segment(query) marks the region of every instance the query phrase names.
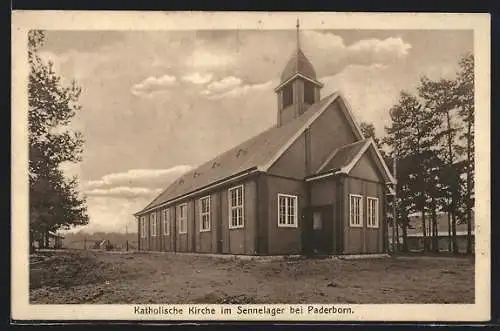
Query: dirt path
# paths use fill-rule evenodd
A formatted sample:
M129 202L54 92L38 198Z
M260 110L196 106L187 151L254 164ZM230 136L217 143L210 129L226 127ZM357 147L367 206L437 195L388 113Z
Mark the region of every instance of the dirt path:
M355 260L311 260L303 259L284 261L268 261L221 259L205 256L135 253L125 254L85 251L63 251L44 254L34 266L40 270L41 287L30 289L30 303L138 303L306 303L474 303L474 258L419 258L413 257Z

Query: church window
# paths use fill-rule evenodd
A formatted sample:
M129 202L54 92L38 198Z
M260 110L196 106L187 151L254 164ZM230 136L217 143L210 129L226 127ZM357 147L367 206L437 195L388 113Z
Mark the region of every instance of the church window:
M244 204L243 199L243 184L229 189L229 196L228 194L229 202L229 212L230 216L229 221L229 229L239 228L244 228L243 208Z
M312 104L315 102L315 98L314 93L315 93L313 84L309 82L304 82L304 103L308 104Z
M298 227L298 215L297 213L298 209L298 197L294 195L290 195L278 193L278 227Z
M179 205L177 211L177 218L179 229L179 234L183 234L187 233L187 217L186 212L187 204L184 203L184 204Z
M292 85L288 85L284 87L282 91L282 96L283 108L284 108L292 104L293 102L293 87Z
M349 205L349 223L351 227L363 227L363 214L362 195L350 194Z

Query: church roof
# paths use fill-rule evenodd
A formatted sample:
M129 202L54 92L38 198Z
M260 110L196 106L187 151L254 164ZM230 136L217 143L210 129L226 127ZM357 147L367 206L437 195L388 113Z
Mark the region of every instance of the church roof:
M310 106L302 115L282 126L274 126L254 137L225 152L196 168L184 174L170 185L157 197L136 215L159 206L204 188L229 177L243 173L252 169L266 171L299 135L332 103L339 97L339 93L333 93Z
M395 184L396 180L393 176L388 168L372 137L346 145L342 146L335 150L319 168L314 175L308 177L307 180L314 180L328 176L340 174L349 174L351 171L359 161L362 156L369 150L373 153L375 163L384 177L387 183Z
M304 54L300 48L296 50L286 65L282 73L281 78L281 82L285 82L292 77L297 74L301 74L309 78L316 80L316 73L311 63Z
M329 156L325 162L315 173L320 173L326 170L341 169L347 166L359 153L364 146L365 146L369 139L363 139L365 140L358 141L351 144L345 145L337 149Z

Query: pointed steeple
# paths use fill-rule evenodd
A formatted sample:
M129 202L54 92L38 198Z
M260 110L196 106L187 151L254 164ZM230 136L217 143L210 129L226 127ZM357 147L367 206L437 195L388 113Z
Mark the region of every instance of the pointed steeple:
M280 126L301 115L312 104L319 101L320 94L320 90L324 85L316 79L316 73L311 63L306 57L301 49L300 36L300 22L297 18L296 29L296 47L284 69L281 76L281 80L280 85L274 89L278 96L278 118L277 125Z
M300 23L298 18L297 20L296 29L296 33L297 49L297 53L299 52L300 48Z
M311 63L304 54L301 48L300 37L300 22L297 18L296 29L296 47L290 59L286 65L282 73L281 78L281 83L282 83L298 74L299 74L313 81L315 81L319 84L316 80L316 73Z

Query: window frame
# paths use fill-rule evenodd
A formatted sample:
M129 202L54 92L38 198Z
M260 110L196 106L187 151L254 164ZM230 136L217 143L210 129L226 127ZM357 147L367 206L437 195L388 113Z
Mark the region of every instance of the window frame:
M157 212L155 211L150 214L150 229L151 237L156 237L157 235Z
M170 228L171 224L170 223L171 217L170 212L170 208L166 208L161 211L162 219L163 232L163 236L170 236Z
M176 216L177 214L178 233L181 234L187 234L188 231L187 226L188 228L187 221L187 203L182 203L177 206L177 211ZM180 217L180 210L183 208L181 207L185 207L185 212L183 215L183 217ZM184 221L185 226L185 230L183 232L182 229L182 225L181 227L182 222L180 221Z
M349 225L350 227L361 228L364 226L363 215L363 196L358 194L349 194ZM359 198L359 214L359 224L353 223L353 219L352 208L351 209L353 198Z
M367 228L379 228L379 197L367 196ZM370 212L372 212L371 206L370 205L370 201L374 201L375 203L374 221L374 223L370 223Z
M201 197L199 200L199 216L200 222L199 231L202 232L207 232L211 231L211 196L209 195L207 196ZM208 222L208 228L204 228L203 225L204 225L203 218L205 216L207 216ZM207 211L203 212L203 201L207 199Z
M278 193L277 195L278 211L278 217L277 221L278 227L297 228L298 228L298 195L287 194L283 193ZM280 223L281 217L280 199L282 198L286 199L285 200L285 222L284 224ZM293 199L293 207L294 211L293 218L293 223L291 224L288 223L290 214L289 213L289 199Z
M148 237L148 232L147 230L148 226L146 226L146 216L142 215L139 220L140 226L140 238L144 238L143 239Z
M245 203L244 200L244 185L242 184L240 185L234 186L228 189L228 223L229 229L241 229L245 227L244 208ZM238 205L233 206L232 203L232 195L231 197L232 191L240 190L238 189L241 189L241 205L236 204ZM240 215L241 213L241 224L239 224L233 225L232 218L232 211L234 210L241 210ZM236 196L236 203L238 203L238 196ZM238 216L237 214L237 218L236 221L238 221ZM237 212L238 215L238 211Z

